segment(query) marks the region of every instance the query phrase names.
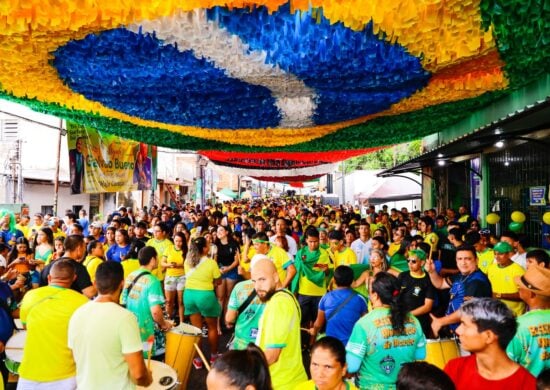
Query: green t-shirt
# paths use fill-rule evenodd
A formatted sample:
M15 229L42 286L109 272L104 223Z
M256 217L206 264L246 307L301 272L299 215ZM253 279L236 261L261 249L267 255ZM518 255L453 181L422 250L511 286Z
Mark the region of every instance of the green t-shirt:
M277 361L269 366L273 387L275 390L294 390L295 386L302 382L307 381L307 377L302 362L300 331L300 322L301 318L299 305L295 298L288 290L284 291L281 290L272 296L265 306L264 312L259 323L258 337L255 343L264 351L271 348L281 348L281 352Z
M162 332L155 333L155 323L150 309L156 305L163 305L165 301L160 282L157 278L148 271L141 268L130 274L125 281L125 286L121 298L121 303L126 305L127 309L136 315L140 331L140 335L141 339L144 344L144 355L147 356L148 350L147 340L151 335L156 335L152 353L153 357L154 356L164 353L165 345L165 340ZM127 289L131 282L143 271L148 273L139 278L128 295Z
M256 341L259 323L260 318L264 311L265 305L256 294L250 303L238 317L235 326L235 334L232 349L242 350L246 348L249 343ZM247 280L237 284L232 291L229 299L228 306L229 309L237 311L243 303L247 300L249 296L254 290L254 282Z
M354 327L346 348L347 352L362 360L359 370L359 387L371 389L395 389L395 385L400 368L403 363L416 361L425 357L426 340L419 322L413 315L408 314L405 321L405 335L394 335L391 324L389 308L376 308L359 320Z
M511 359L525 367L532 375L536 377L544 370L550 368L550 308L543 310L535 310L522 315L517 318L518 326L517 332L507 348L507 354Z

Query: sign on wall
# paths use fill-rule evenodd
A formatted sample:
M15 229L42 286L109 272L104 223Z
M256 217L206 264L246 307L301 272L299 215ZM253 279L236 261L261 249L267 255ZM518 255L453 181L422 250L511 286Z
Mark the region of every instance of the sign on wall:
M69 153L71 194L114 192L120 191L149 190L156 185L156 163L157 151L155 146L125 139L90 128L67 122L67 138Z

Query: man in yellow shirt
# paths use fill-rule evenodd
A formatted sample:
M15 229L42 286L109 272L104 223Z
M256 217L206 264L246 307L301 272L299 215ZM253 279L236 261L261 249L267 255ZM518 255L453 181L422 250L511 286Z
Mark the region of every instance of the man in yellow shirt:
M67 345L69 321L75 310L89 301L85 296L71 289L71 285L76 278L76 270L72 262L65 260L57 260L53 265L48 276L49 285L29 291L24 297L21 305L20 314L21 321L28 331L21 364L19 368L19 388L35 388L46 385L50 388L61 389L76 389L76 368L71 351Z
M491 284L494 298L500 299L504 303L513 311L516 316L522 315L525 311L525 303L520 299L518 287L515 282L515 278L523 276L525 271L520 265L512 261L511 257L513 253L513 248L508 242L502 241L494 245L495 258L496 262L492 264L488 267L487 275Z
M257 261L252 268L251 276L257 295L261 301L266 303L264 311L260 320L256 343L264 352L271 376L273 388L277 390L293 390L298 384L307 380L302 360L300 341L300 310L299 305L294 296L287 290L281 289L278 273L274 264L269 260L263 259Z
M330 249L329 254L332 258L334 265L334 269L341 265L346 265L357 264L357 260L355 252L348 247L344 246L344 237L343 233L339 230L334 230L329 233L329 241Z
M305 232L307 245L298 251L295 258L295 266L297 270L297 276L293 279L291 292L298 292L298 299L302 313L301 327L309 329L317 317L318 307L322 296L326 294L328 285L334 268L331 262L327 251L319 247L319 233L316 228L310 227ZM306 345L310 346L309 339Z
M153 237L147 241L146 246L150 246L154 248L159 256L161 256L170 249L173 245L172 241L168 239L169 229L168 225L163 222L158 222L153 228ZM156 269L152 271L152 274L158 278L163 283L165 272L161 265L160 260Z

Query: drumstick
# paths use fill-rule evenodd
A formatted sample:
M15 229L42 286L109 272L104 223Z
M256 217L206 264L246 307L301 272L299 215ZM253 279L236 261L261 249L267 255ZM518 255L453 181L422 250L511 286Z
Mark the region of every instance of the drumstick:
M197 344L198 343L194 343L194 346L201 359L204 363L208 371L212 370L211 369L209 364L202 352L200 348Z
M147 369L150 370L151 360L152 351L154 339L154 335L152 335L147 339L148 347L148 354Z
M5 350L22 350L25 348L21 347L5 347Z

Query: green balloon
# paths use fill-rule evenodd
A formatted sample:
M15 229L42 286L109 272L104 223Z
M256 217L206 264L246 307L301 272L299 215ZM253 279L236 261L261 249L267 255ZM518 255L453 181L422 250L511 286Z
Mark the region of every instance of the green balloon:
M519 232L522 228L523 227L523 223L517 222L511 222L508 227L510 228L508 229L514 232Z

